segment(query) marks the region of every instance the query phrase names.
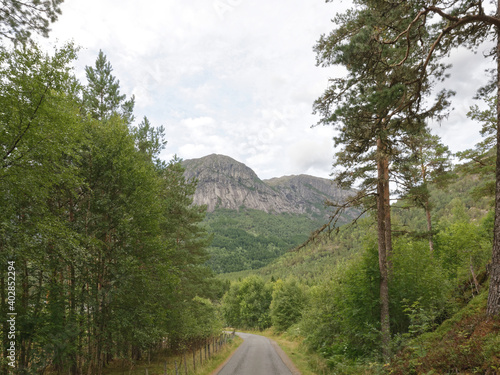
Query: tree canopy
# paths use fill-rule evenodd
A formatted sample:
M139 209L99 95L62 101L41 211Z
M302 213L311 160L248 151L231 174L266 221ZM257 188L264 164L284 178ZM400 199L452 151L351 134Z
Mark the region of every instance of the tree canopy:
M50 24L56 21L61 13L60 6L64 0L52 0L48 1L30 0L2 0L0 10L0 36L8 40L15 42L26 42L33 32L37 33L47 38L50 29Z

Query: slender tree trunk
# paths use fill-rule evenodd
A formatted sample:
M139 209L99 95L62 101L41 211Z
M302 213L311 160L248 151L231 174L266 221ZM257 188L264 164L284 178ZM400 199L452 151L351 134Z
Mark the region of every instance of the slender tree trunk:
M383 200L384 208L385 234L386 252L388 269L389 273L392 267L391 257L392 253L392 233L391 216L390 199L389 176L389 160L386 155L383 159L383 166L382 164L383 172L384 196L384 202ZM386 149L384 146L384 152Z
M28 280L29 276L27 261L23 259L22 270L23 270L22 285L21 305L25 314L29 314L29 290L30 288ZM28 359L29 357L27 345L27 339L24 335L20 335L20 342L18 364L19 368L23 371L28 367Z
M434 252L434 248L432 228L432 220L431 215L430 204L428 196L425 199L424 207L426 215L428 235L429 242L429 246L431 254ZM427 188L427 172L426 167L424 163L422 163L421 166L421 174L424 186ZM421 146L419 149L420 155L423 155L423 150Z
M387 228L388 218L390 222L390 215L386 214L389 208L386 204L388 189L388 161L384 151L384 146L379 138L377 144L378 157L377 166L378 175L377 188L377 215L379 267L380 271L380 294L381 316L382 350L385 361L390 358L390 327L389 304L389 292L388 281L389 277L388 254L390 250L386 246L391 243L389 232L391 227Z
M496 172L495 214L494 227L494 234L492 254L492 261L490 269L490 283L487 307L487 314L490 316L495 316L500 314L500 28L497 27L497 104L497 149ZM500 0L498 0L497 7L497 15L500 15Z
M429 201L425 201L425 209L427 221L427 225L429 240L429 246L431 254L434 253L434 246L432 230L432 223L430 207Z

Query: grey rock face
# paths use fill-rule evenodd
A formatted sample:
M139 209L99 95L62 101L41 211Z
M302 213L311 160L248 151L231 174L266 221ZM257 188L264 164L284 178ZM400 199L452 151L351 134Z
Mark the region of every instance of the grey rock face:
M342 200L348 193L339 189L329 180L306 175L280 177L263 181L247 166L227 156L213 154L202 158L186 160L182 163L186 170L184 175L188 179L194 178L199 182L194 197L194 203L200 205L207 205L207 210L211 212L218 208L238 210L242 207L264 211L270 213L287 213L300 214L307 213L317 216L325 215L324 208L324 200Z

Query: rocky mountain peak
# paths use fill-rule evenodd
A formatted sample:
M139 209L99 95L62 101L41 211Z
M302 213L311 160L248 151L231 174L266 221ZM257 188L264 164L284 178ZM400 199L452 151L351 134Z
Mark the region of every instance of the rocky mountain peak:
M196 178L198 183L194 199L194 204L205 205L210 213L217 208L222 208L238 210L242 207L264 211L270 213L278 213L309 214L313 216L327 216L324 206L325 200L341 199L348 193L335 187L330 180L306 175L290 176L269 179L264 181L259 178L254 171L245 165L227 156L213 154L197 159L184 160L185 178Z

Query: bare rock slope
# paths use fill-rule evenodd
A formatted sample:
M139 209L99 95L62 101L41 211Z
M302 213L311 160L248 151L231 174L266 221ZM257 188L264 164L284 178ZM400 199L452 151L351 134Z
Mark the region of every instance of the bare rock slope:
M259 210L271 213L309 214L313 216L322 216L327 215L324 206L326 200L342 201L348 193L337 188L330 180L306 175L280 177L262 181L251 168L227 156L214 154L197 159L184 160L183 165L186 169L185 174L187 179L195 178L198 182L194 200L194 204L205 205L210 213L218 208L237 210L243 208Z

